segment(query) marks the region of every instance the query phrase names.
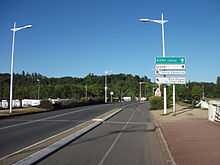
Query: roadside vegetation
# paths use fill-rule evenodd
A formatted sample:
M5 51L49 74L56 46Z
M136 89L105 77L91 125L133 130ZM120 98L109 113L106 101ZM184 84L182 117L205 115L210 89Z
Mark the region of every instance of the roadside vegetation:
M98 101L104 99L104 75L102 76L91 74L88 75L83 78L69 77L63 77L59 78L47 77L37 73L25 73L24 71L20 74L14 74L14 89L13 98L20 99L38 99L38 90L40 87L40 99L44 100L49 98L72 99L75 103L79 104L81 102ZM134 99L139 96L139 82L142 81L146 82L142 87L143 96L148 95L148 96L152 95L153 87L154 86L147 77L140 77L136 75L126 74L113 74L108 76L108 91L114 91L114 99L119 101L123 97L128 96ZM0 99L9 99L10 74L0 74ZM86 96L86 90L87 92L87 99Z
M215 99L220 98L220 77L217 77L217 79L216 83L208 82L189 82L185 85L176 85L176 101L181 104L184 104L188 106L193 106L197 104L201 99ZM153 98L150 98L151 109L162 109L163 107L163 98L160 99L156 97L151 97ZM168 86L167 87L168 105L167 104L168 107L172 106L172 85ZM161 90L163 93L163 88L161 85ZM161 105L161 101L162 103L162 108ZM155 101L156 99L157 101L157 102Z
M50 98L71 99L72 101L68 105L63 105L57 104L53 106L46 102L42 102L41 106L48 109L53 108L66 107L70 106L89 105L95 103L102 103L104 99L104 75L99 75L89 74L83 78L71 77L60 77L62 78L47 77L37 73L25 73L24 71L21 73L14 74L14 99L37 99L38 95L38 90L40 87L40 100L47 100ZM153 97L153 92L157 86L154 82L153 84L148 77L141 77L136 75L126 74L113 74L108 76L108 98L110 98L109 94L110 90L114 92L114 101L120 101L124 97L131 97L134 101L139 95L139 82L145 82L142 86L142 97L148 96L152 109L156 109L161 108L161 105L163 105L163 98ZM203 96L206 98L220 98L220 77L217 77L217 83L209 82L189 82L185 85L176 85L176 101L186 103L192 105L197 103ZM10 74L0 74L0 100L8 100L9 98ZM168 107L172 104L172 85L167 87ZM163 88L161 85L161 90L163 93Z
M158 96L152 96L149 98L150 108L150 109L154 110L158 109L162 109L163 107L163 98Z

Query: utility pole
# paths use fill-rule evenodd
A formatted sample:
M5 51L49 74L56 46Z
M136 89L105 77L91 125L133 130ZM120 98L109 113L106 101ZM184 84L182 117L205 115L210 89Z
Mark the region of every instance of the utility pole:
M111 104L113 102L113 98L114 92L112 91L110 92L111 100Z
M176 101L175 96L176 98L175 93L175 85L173 85L173 113L177 112L176 111Z
M107 88L108 90L107 83L107 72L105 72L105 89L104 87L105 91L105 103L107 103Z
M87 91L88 91L87 85L85 85L85 97L87 101L88 99L88 95Z
M203 89L202 98L204 101L205 97L205 92L204 85L203 83Z
M139 102L141 102L141 82L139 82Z
M139 102L141 102L141 101L142 95L141 97L142 93L141 85L145 83L143 82L139 82Z
M37 79L38 85L38 101L40 98L40 81L41 80Z

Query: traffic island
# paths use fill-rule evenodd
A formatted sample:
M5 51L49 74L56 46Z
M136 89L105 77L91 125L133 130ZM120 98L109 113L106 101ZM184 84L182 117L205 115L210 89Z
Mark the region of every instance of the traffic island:
M161 131L162 136L164 137L165 143L167 143L167 147L170 151L171 154L175 161L179 165L219 165L219 158L220 152L219 148L220 144L220 123L213 123L208 120L208 110L202 110L198 108L192 109L183 106L177 105L177 110L175 114L171 113L166 116L161 115L164 110L150 111L154 119ZM168 111L172 111L172 109L168 109Z

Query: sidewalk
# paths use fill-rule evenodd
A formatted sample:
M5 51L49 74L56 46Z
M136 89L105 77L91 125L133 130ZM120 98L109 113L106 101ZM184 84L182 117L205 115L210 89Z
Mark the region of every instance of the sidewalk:
M167 142L172 155L177 165L220 165L220 123L213 123L208 120L208 111L199 109L188 109L181 106L177 106L177 112L175 117L172 113L166 116L162 116L162 110L154 111L150 111L156 121L159 125ZM171 109L168 110L171 111Z

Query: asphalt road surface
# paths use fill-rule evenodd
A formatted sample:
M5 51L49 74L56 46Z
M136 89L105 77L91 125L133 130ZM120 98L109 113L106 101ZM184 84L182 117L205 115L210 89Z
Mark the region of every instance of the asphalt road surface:
M123 105L119 103L117 104L107 104L88 106L59 110L41 113L21 116L17 116L12 118L6 119L0 119L0 157L1 158L16 151L35 143L63 131L75 126L81 123L91 119L97 116L113 109L117 107L121 107Z
M166 157L164 151L161 146L153 124L150 117L148 109L148 103L144 104L132 104L127 107L122 111L116 115L112 118L102 124L66 146L60 150L54 153L40 162L38 162L38 165L49 165L47 164L55 165L70 165L74 164L81 165L163 165L167 164Z

